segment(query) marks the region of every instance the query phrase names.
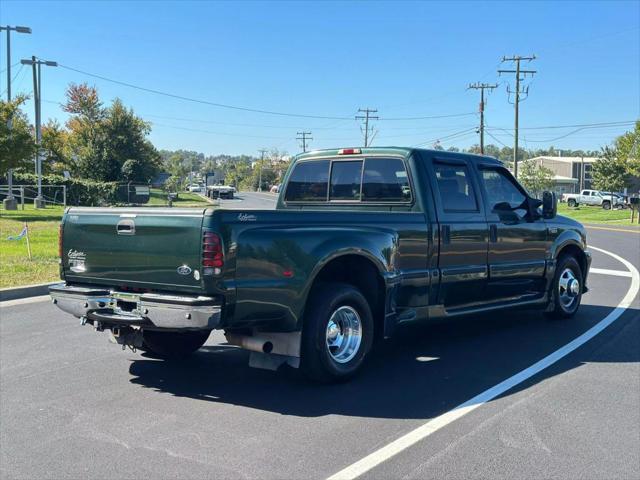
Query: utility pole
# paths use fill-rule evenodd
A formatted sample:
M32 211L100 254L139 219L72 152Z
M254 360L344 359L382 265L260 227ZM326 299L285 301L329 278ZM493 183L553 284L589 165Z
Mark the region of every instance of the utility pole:
M37 177L37 195L34 201L35 208L44 208L45 204L42 194L42 162L41 141L42 137L41 126L41 65L57 67L57 62L51 61L43 61L32 55L31 59L24 59L20 61L24 65L31 65L33 70L35 117L36 137L37 149L35 163L35 169Z
M357 111L366 114L364 115L356 115L355 118L357 120L364 120L364 147L369 147L369 135L370 131L369 122L371 120L378 120L380 117L371 115L373 113L377 113L377 109L365 108L367 109L360 109Z
M484 124L485 90L491 91L499 86L497 84L493 84L481 83L477 82L473 84L469 84L468 89L479 89L481 92L481 100L479 105L480 121L480 146L481 154L485 155L484 154Z
M266 149L260 149L259 152L261 155L260 161L259 178L258 192L262 192L262 175L264 159L264 156L267 151Z
M296 140L298 140L302 142L302 146L303 152L306 152L307 145L307 141L309 140L313 140L313 138L309 136L313 133L309 132L306 132L302 131L304 132L297 132L297 136Z
M514 175L517 179L518 171L518 139L519 117L519 110L520 94L523 93L528 96L528 87L523 91L520 90L520 83L528 75L532 76L537 72L534 70L524 70L519 67L522 60L529 62L536 59L536 55L528 56L517 56L515 55L511 57L503 57L502 62L514 62L516 66L516 70L498 70L498 74L500 75L504 73L515 73L516 85L515 92L511 92L508 88L508 94L515 93L515 101L514 142L513 163L514 161Z
M7 53L7 101L11 102L11 49L10 45L11 37L11 31L15 31L18 33L32 34L31 28L22 26L18 26L12 27L7 25L5 26L0 26L0 32L6 29ZM9 169L7 173L8 191L7 197L3 201L3 205L6 210L17 210L17 202L13 194L13 169ZM8 118L8 129L12 130L12 119Z

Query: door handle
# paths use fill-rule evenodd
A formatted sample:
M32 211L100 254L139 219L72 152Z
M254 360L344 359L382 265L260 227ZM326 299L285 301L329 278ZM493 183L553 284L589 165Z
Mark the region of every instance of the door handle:
M116 226L116 230L118 235L135 235L135 222L131 219L123 219L118 222Z
M497 225L495 224L491 224L490 226L489 237L489 241L495 244L498 240L498 236Z
M442 243L445 244L449 244L450 242L450 226L448 225L442 225L441 229Z

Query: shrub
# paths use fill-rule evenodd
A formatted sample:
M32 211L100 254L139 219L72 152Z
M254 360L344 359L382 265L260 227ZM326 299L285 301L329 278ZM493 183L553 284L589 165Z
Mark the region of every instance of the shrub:
M112 204L117 202L118 182L103 182L81 179L72 178L68 179L59 175L43 175L42 180L42 185L65 185L67 193L67 205L88 206L102 206ZM30 185L38 184L36 174L20 172L14 173L14 182L17 187L19 184Z

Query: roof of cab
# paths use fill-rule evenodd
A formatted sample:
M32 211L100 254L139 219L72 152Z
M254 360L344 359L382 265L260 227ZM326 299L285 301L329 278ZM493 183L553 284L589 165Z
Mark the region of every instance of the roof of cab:
M383 147L354 147L361 152L352 155L355 156L378 155L392 155L407 156L415 152L421 152L431 157L436 156L444 159L448 157L464 157L472 161L481 161L484 163L490 163L498 165L502 165L500 161L493 157L467 153L449 152L441 150L425 149L406 147L387 146ZM343 148L338 149L330 149L316 150L299 154L294 157L294 161L320 157L328 157L339 156L347 158L352 154L342 155L339 153Z

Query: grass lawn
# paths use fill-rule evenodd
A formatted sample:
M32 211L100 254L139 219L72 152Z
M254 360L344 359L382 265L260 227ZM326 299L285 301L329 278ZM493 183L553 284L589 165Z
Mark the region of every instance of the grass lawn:
M63 207L49 207L38 211L29 205L25 205L25 210L7 211L0 209L0 288L41 283L54 281L59 279L57 246L58 228L63 211ZM32 261L28 259L26 238L12 242L7 240L7 236L20 234L26 220L28 223L30 244L32 253Z
M565 216L572 218L582 223L593 224L631 225L630 219L631 217L631 212L629 209L619 210L604 210L603 208L595 206L580 206L572 208L568 207L566 203L558 203L558 213Z
M63 212L63 207L49 207L45 209L37 210L30 205L25 205L25 210L7 211L0 207L0 288L49 282L59 280L58 257L58 228ZM195 193L181 192L178 199L174 200L173 207L201 207L210 205L206 200ZM25 221L28 222L30 243L32 254L32 261L28 259L26 239L11 241L7 240L7 236L20 234ZM151 191L150 206L166 206L166 193L155 189Z

